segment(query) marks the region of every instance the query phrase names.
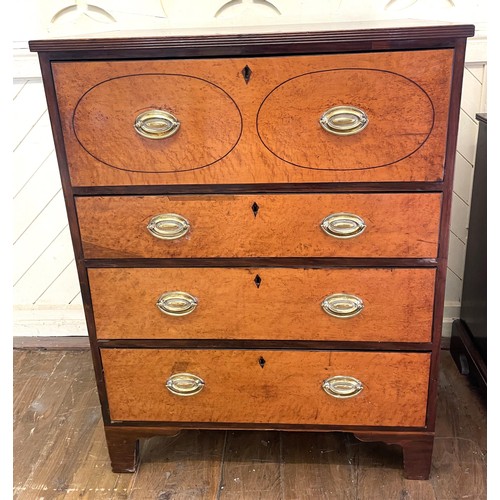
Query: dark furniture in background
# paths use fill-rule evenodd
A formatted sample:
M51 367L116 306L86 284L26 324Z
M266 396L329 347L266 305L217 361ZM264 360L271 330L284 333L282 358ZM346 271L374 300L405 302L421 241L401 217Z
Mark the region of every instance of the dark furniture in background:
M475 116L479 121L479 132L477 146L467 245L460 319L455 320L453 324L450 350L454 360L462 374L469 375L478 385L486 395L487 377L486 371L487 363L487 216L487 114L479 114Z

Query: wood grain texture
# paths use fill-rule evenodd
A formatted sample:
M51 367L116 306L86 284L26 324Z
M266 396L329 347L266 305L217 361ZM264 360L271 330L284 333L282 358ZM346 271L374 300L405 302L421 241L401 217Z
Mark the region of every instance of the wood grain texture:
M443 178L444 140L446 135L453 50L428 51L352 54L234 59L90 62L56 62L52 64L71 179L74 186L110 185L199 184L301 182L436 181ZM150 163L151 155L169 154L169 143L173 144L175 159L178 144L187 144L182 137L191 137L191 129L183 127L176 140L161 141L133 140L127 145L128 130L133 130L132 116L146 106L175 111L177 90L142 96L142 89L136 102L132 99L129 110L115 117L112 106L95 100L100 109L93 107L90 113L77 114L77 134L83 129L90 130L91 116L99 116L98 124L123 120L117 129L118 143L125 145L113 161L127 165L127 171L112 168L87 153L78 142L73 123L73 115L82 96L92 88L112 79L126 82L128 76L143 74L184 75L194 80L201 79L222 89L236 104L242 114L243 132L236 148L221 160L209 167L194 171L163 173L140 173L159 169ZM365 75L376 69L386 75L395 73L394 79L419 89L426 94L425 106L413 100L404 99L404 109L416 107L423 117L414 128L402 124L398 112L381 103L379 95L370 103L364 95L373 85L361 78L360 96L342 94L342 100L351 100L350 104L367 107L373 118L372 131L339 141L322 130L318 122L323 111L334 105L347 104L327 95L321 100L308 105L308 99L299 99L307 88L293 98L305 106L304 110L270 110L273 119L263 118L258 129L275 144L293 125L292 115L299 111L305 113L305 119L315 124L307 127L311 132L303 138L312 140L312 147L319 141L323 159L319 158L320 168L346 169L322 171L299 168L284 162L263 146L256 132L255 123L259 108L266 96L282 83L303 74L325 71L330 75L347 68L355 68ZM367 167L386 162L380 155L385 143L406 144L401 150L407 153L424 140L432 123L432 131L425 144L412 154L387 167L351 170L359 165L361 153L368 155ZM193 136L202 142L189 145L186 158L192 156L191 149L195 148L197 156L204 155L214 159L224 148L215 147L219 153L212 152L213 144L222 144L223 131L218 130L207 135L201 132ZM210 105L210 93L202 92L204 104L198 98L182 104L181 109L192 107L187 114L187 124L201 106ZM222 126L234 135L237 119L233 106L225 105L228 123ZM398 103L400 87L383 85L394 93L383 101ZM241 70L248 65L252 71L250 82L245 83ZM208 121L218 127L223 118L214 107L214 118ZM281 129L282 113L289 113L288 128ZM119 92L118 101L129 102L128 90ZM328 151L338 148L340 143L345 153L333 153L333 161ZM396 120L395 127L388 131L386 119L390 122ZM89 135L86 144L98 139L93 135ZM313 93L317 93L316 83L310 82ZM101 151L101 147L94 143L90 149ZM399 160L402 156L397 152L391 161ZM84 118L90 125L81 125ZM311 156L307 162L317 161ZM177 118L183 122L182 113Z
M325 171L355 171L385 167L396 163L413 154L426 142L433 131L435 115L432 102L424 91L410 79L405 78L398 73L375 69L353 69L349 67L303 73L282 83L266 96L259 109L257 117L257 131L262 142L271 153L290 164L303 168ZM360 132L350 135L334 135L318 127L319 118L333 106L354 106L366 114L369 124ZM445 149L441 146L439 150L432 153L433 163L442 164Z
M74 498L77 493L97 499L119 500L131 485L131 475L125 475L120 478L111 473L102 423L91 357L88 351L71 352L31 351L14 351L14 408L14 498L21 500L33 498Z
M101 353L112 420L194 422L315 423L320 424L422 426L425 421L429 362L431 357L425 353L388 353L285 351L175 350L126 349L101 349ZM324 379L336 375L348 375L361 380L365 387L362 392L353 398L339 399L327 395L321 388ZM171 375L183 372L191 373L205 380L205 386L200 393L189 397L179 397L169 392L163 385ZM261 356L266 361L263 368L259 363Z
M62 352L14 350L14 498L91 498L101 500L156 498L189 499L197 498L246 499L245 490L252 488L252 499L276 493L275 481L279 483L280 498L284 500L330 498L353 500L361 498L397 498L443 500L465 497L486 500L486 406L480 395L457 370L449 353L444 351L441 359L436 433L430 481L412 481L402 478L402 448L381 443L363 443L346 433L238 431L184 431L173 437L164 436L150 437L143 442L137 471L132 474L116 474L111 471L102 422L99 417L98 402L91 359L87 351L61 353ZM68 431L85 434L85 440L74 446ZM136 437L148 436L143 429L125 427ZM35 405L44 406L42 412L34 413ZM54 455L56 460L46 460L47 453ZM150 436L162 430L153 429ZM260 488L254 477L260 477Z
M435 269L206 269L187 268L181 269L88 269L97 339L208 339L239 340L251 339L270 340L270 331L274 340L329 340L395 342L431 342L431 336ZM364 307L360 314L351 318L336 318L325 313L321 307L322 300L332 293L349 293L363 299ZM163 314L156 306L157 299L165 292L179 290L189 293L199 301L196 309L189 315L178 317ZM256 287L257 276L261 283Z
M219 484L221 497L229 499L252 498L263 498L271 500L278 500L282 498L281 470L282 466L281 459L281 438L273 431L257 431L253 437L250 433L244 433L236 431L227 431L224 443L224 452Z
M220 88L203 79L177 74L151 73L144 64L131 75L106 80L89 89L79 100L72 119L72 125L75 136L80 145L90 156L111 168L127 171L156 172L168 173L194 170L208 166L220 160L236 146L242 131L242 123L240 113L234 101ZM173 136L163 139L150 139L139 135L133 126L138 116L144 112L154 110L166 111L180 120L180 128Z
M451 442L457 435L476 449L475 455L485 456L487 452L486 418L487 402L479 388L460 374L449 351L442 351L438 376L438 387L436 435ZM446 460L446 456L441 458Z
M436 257L437 251L441 195L437 193L402 193L398 194L348 194L192 196L78 197L76 202L85 259L101 258L180 257L291 257L295 256L314 257ZM341 212L356 214L365 221L367 228L361 235L349 239L337 239L325 234L320 227L321 221L328 215ZM184 238L169 241L160 240L149 234L146 227L153 216L166 213L179 214L189 221L191 229ZM251 207L255 202L259 207L256 215Z
M162 500L173 499L177 500L210 499L216 499L219 492L221 473L225 457L225 431L217 431L206 433L199 431L184 433L178 432L174 437L152 437L145 440L141 453L141 458L133 487L129 491L129 499L136 500L155 498Z
M357 471L356 456L349 444L349 435L337 433L317 433L313 435L306 433L280 433L281 457L281 498L298 498L306 500L328 499L353 500L356 496L356 483ZM351 485L348 489L345 485Z

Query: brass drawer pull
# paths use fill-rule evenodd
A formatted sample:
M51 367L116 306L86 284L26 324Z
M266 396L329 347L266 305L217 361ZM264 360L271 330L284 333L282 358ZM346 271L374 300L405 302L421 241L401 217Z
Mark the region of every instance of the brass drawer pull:
M137 133L142 136L149 139L163 139L174 135L178 130L180 126L180 123L176 117L170 113L162 110L148 110L138 115L135 120L134 127Z
M147 226L148 231L157 238L167 240L172 240L181 238L190 230L190 222L185 218L179 215L171 213L166 214L160 214L151 218Z
M184 316L193 312L198 304L197 298L185 292L179 291L170 291L162 294L157 300L156 305L162 313L172 316Z
M329 395L336 398L350 398L359 394L364 389L362 382L355 378L350 376L334 376L325 380L322 385L323 390Z
M329 215L323 219L320 225L321 229L328 235L340 239L346 239L358 236L366 229L366 225L363 219L359 216L355 214L341 212Z
M188 373L178 373L169 377L165 385L168 390L174 394L180 396L191 396L197 394L204 388L205 382L199 377L195 375Z
M367 114L362 110L353 106L337 106L329 109L324 112L319 121L324 130L330 133L343 136L356 134L362 131L367 125L369 120Z
M354 295L341 293L338 293L327 296L322 302L321 306L326 313L337 318L350 318L356 316L363 310L364 306L362 299Z

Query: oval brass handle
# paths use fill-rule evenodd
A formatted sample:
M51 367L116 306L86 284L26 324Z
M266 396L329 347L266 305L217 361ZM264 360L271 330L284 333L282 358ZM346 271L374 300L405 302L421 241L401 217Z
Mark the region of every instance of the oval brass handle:
M180 396L190 396L194 395L198 393L204 388L205 382L199 377L195 375L188 373L178 373L174 374L168 378L165 385L168 390L174 394Z
M154 110L148 110L138 115L135 120L134 127L137 133L142 136L149 139L163 139L174 135L178 130L180 126L179 120L172 114L162 110L152 109Z
M147 226L148 231L157 238L167 240L172 240L181 238L190 230L190 224L188 220L182 216L172 213L168 213L166 214L160 214L151 218Z
M336 398L350 398L359 394L364 388L362 382L355 378L350 376L334 376L325 380L322 385L323 390L329 395Z
M326 313L337 318L350 318L360 314L364 307L362 299L354 295L342 293L335 294L331 294L324 299L321 306Z
M337 106L329 109L324 112L319 121L320 124L324 130L330 133L343 136L356 134L362 131L367 126L369 121L366 113L361 109L351 106Z
M321 229L328 235L340 239L346 239L358 236L366 229L366 225L363 219L359 216L355 214L341 212L328 215L328 216L323 219L320 225Z
M198 304L197 298L185 292L179 291L170 291L162 294L157 300L156 305L162 313L172 316L184 316L193 312Z

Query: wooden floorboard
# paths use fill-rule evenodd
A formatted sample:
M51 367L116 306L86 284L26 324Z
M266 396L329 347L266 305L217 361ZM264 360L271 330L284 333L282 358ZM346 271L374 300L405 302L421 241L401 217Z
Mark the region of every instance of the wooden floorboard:
M447 351L442 350L437 430L430 481L406 481L402 474L402 454L399 447L376 443L360 443L351 434L259 431L184 431L173 437L155 437L141 442L140 464L135 474L113 474L110 468L89 350L14 350L14 498L21 500L75 499L80 498L111 500L125 499L190 500L200 499L243 500L370 500L413 499L417 500L486 499L486 406L478 391L459 373Z

